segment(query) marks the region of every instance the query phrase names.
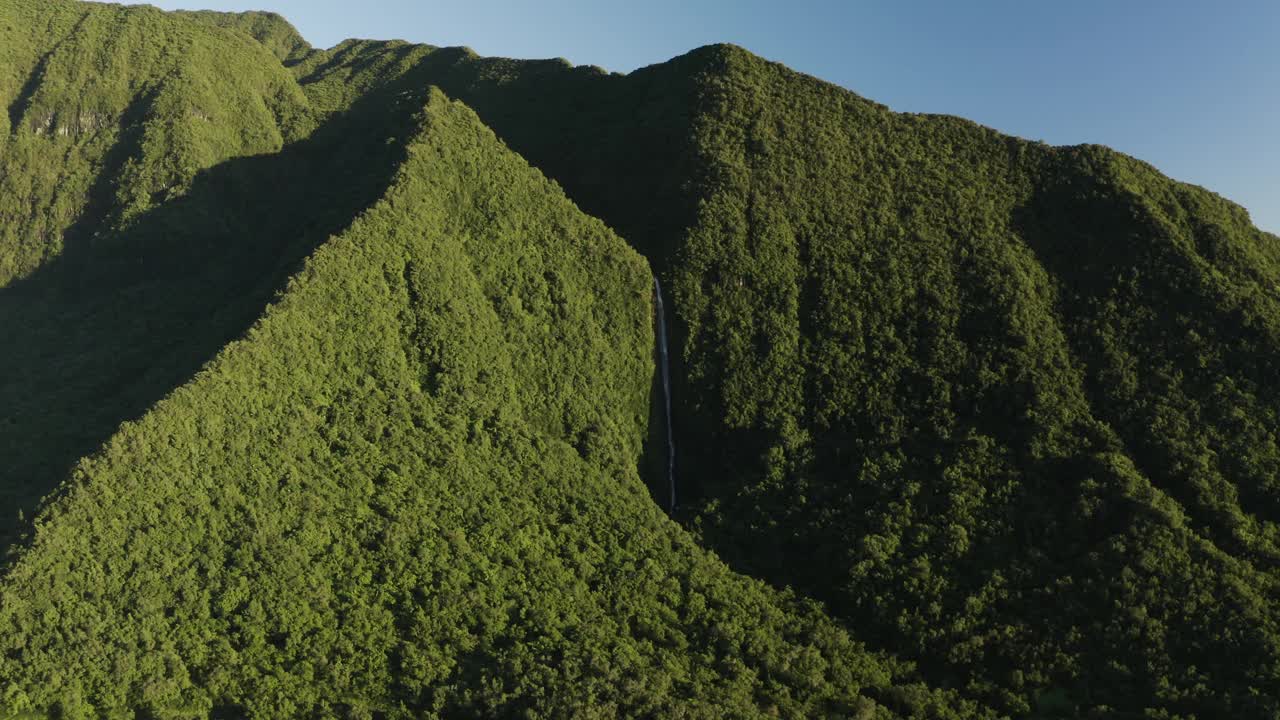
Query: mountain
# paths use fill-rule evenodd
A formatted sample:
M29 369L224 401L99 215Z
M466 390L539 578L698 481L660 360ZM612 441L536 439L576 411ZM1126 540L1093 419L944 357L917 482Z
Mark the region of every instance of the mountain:
M275 55L287 66L295 65L313 53L312 47L286 19L275 13L254 11L235 13L208 11L174 11L172 15L206 25L234 30L251 36Z
M1 64L0 93L8 110L0 119L1 194L0 284L9 284L61 253L66 244L88 242L95 231L111 220L128 218L184 191L197 171L233 157L276 152L286 143L301 138L313 127L300 89L289 74L260 44L241 33L229 31L199 32L189 23L151 8L126 9L112 5L91 11L67 2L37 3L13 1L0 4Z
M818 598L870 643L914 659L937 683L959 687L1010 712L1267 716L1276 705L1276 504L1280 240L1253 228L1243 210L1201 189L1170 181L1142 163L1099 146L1056 148L1007 137L958 118L903 115L730 46L710 47L624 77L558 63L477 58L464 51L368 42L344 45L308 61L325 69L311 82L350 88L410 75L466 101L509 143L648 256L670 290L678 355L675 419L680 479L689 501L680 516L737 569Z
M79 461L14 548L0 588L0 708L16 717L544 716L945 716L979 711L975 704L921 685L909 664L867 650L815 606L730 571L652 503L638 473L654 371L652 277L644 259L496 139L471 111L427 86L399 84L371 92L279 151L229 159L195 172L187 185L131 214L108 212L91 241L67 242L54 257L3 289L4 317L23 342L5 346L6 361L29 377L4 387L36 416L5 422L8 443L31 443L34 459L8 466L4 486L19 493L46 492L68 450L41 440L31 422L74 425L76 443L104 434L103 446ZM87 15L83 22L168 23L212 46L239 38L154 11L67 5ZM188 72L224 77L225 47ZM189 120L152 114L140 122L169 129ZM223 133L238 132L236 114L210 115ZM300 93L291 113L321 118Z
M1280 709L1280 441L1280 239L1253 228L1242 208L1102 146L1049 148L950 117L901 114L732 46L711 46L625 76L563 62L483 58L466 49L359 40L316 51L281 17L5 0L0 3L0 94L9 110L0 149L0 374L0 496L20 510L0 517L9 558L0 580L0 707L14 714L189 716L810 716L1273 717ZM666 288L679 506L667 507L650 267Z

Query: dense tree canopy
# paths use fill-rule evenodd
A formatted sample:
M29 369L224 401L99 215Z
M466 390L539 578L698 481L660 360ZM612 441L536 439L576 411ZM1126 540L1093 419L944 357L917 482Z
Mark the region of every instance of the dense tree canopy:
M638 473L653 373L651 277L645 261L599 221L584 215L465 108L426 86L401 84L374 90L280 152L222 162L195 173L186 189L127 216L108 213L93 244L68 247L2 291L5 322L23 341L4 348L8 396L25 403L6 425L6 486L22 497L43 490L71 451L36 432L69 423L68 446L104 438L102 449L79 462L12 552L0 588L0 713L10 715L188 717L614 716L941 716L975 714L978 706L921 684L910 665L865 649L814 605L732 572L652 504ZM56 388L69 371L84 380ZM19 457L25 441L39 461Z
M0 548L0 715L158 716L918 716L1275 717L1280 694L1280 239L1254 229L1242 208L1103 147L1056 148L1008 137L954 117L903 115L730 46L711 46L625 76L563 62L481 58L469 50L361 40L315 51L282 18L22 0L0 0L0 314ZM672 522L643 488L655 452L652 268L662 276L673 335L677 465L684 505Z
M682 361L676 391L680 480L686 497L702 497L682 518L736 568L820 598L865 639L917 661L936 682L960 686L1010 712L1267 716L1277 708L1276 500L1280 317L1280 240L1252 228L1243 210L1201 189L1169 181L1144 164L1101 147L1056 148L1006 137L956 117L902 115L729 46L714 46L624 77L550 61L511 61L399 43L360 42L315 55L307 91L323 112L341 88L371 87L396 76L439 85L468 103L508 142L647 255L671 287Z

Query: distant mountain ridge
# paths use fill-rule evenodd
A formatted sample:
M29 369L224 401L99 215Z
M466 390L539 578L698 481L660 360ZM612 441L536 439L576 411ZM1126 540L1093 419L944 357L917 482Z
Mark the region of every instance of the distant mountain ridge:
M483 58L468 50L368 40L315 50L278 14L165 13L148 8L2 0L0 36L0 323L15 341L0 347L0 497L23 513L0 517L0 543L12 545L0 581L0 715L395 716L1273 717L1280 709L1280 366L1280 239L1253 228L1242 208L1101 146L1057 148L1008 137L956 117L904 115L729 45L710 46L625 76L562 62ZM642 487L665 483L661 412L656 412L651 267L666 289L681 509L671 524Z

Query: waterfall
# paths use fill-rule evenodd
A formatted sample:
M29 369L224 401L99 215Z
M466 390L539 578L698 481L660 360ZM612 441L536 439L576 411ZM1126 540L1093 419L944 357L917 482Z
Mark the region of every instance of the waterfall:
M669 487L670 511L676 510L675 449L671 417L672 413L668 345L664 306L660 282L655 273L654 282L658 328L658 345L660 353L660 370L664 401L667 460L667 479Z

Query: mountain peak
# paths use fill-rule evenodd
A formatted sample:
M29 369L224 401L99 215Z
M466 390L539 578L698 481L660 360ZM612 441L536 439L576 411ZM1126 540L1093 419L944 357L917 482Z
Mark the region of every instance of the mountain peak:
M1241 207L1102 146L1049 147L950 116L902 114L724 43L622 75L553 60L480 57L468 50L369 39L313 50L277 15L196 13L14 0L1 4L0 287L0 535L0 716L425 717L1276 717L1280 684L1280 240L1253 227Z
M247 34L265 46L283 62L287 65L295 64L305 58L312 50L311 46L288 20L276 13L258 11L236 12L220 12L219 11L178 11L174 13L195 22L234 30Z

